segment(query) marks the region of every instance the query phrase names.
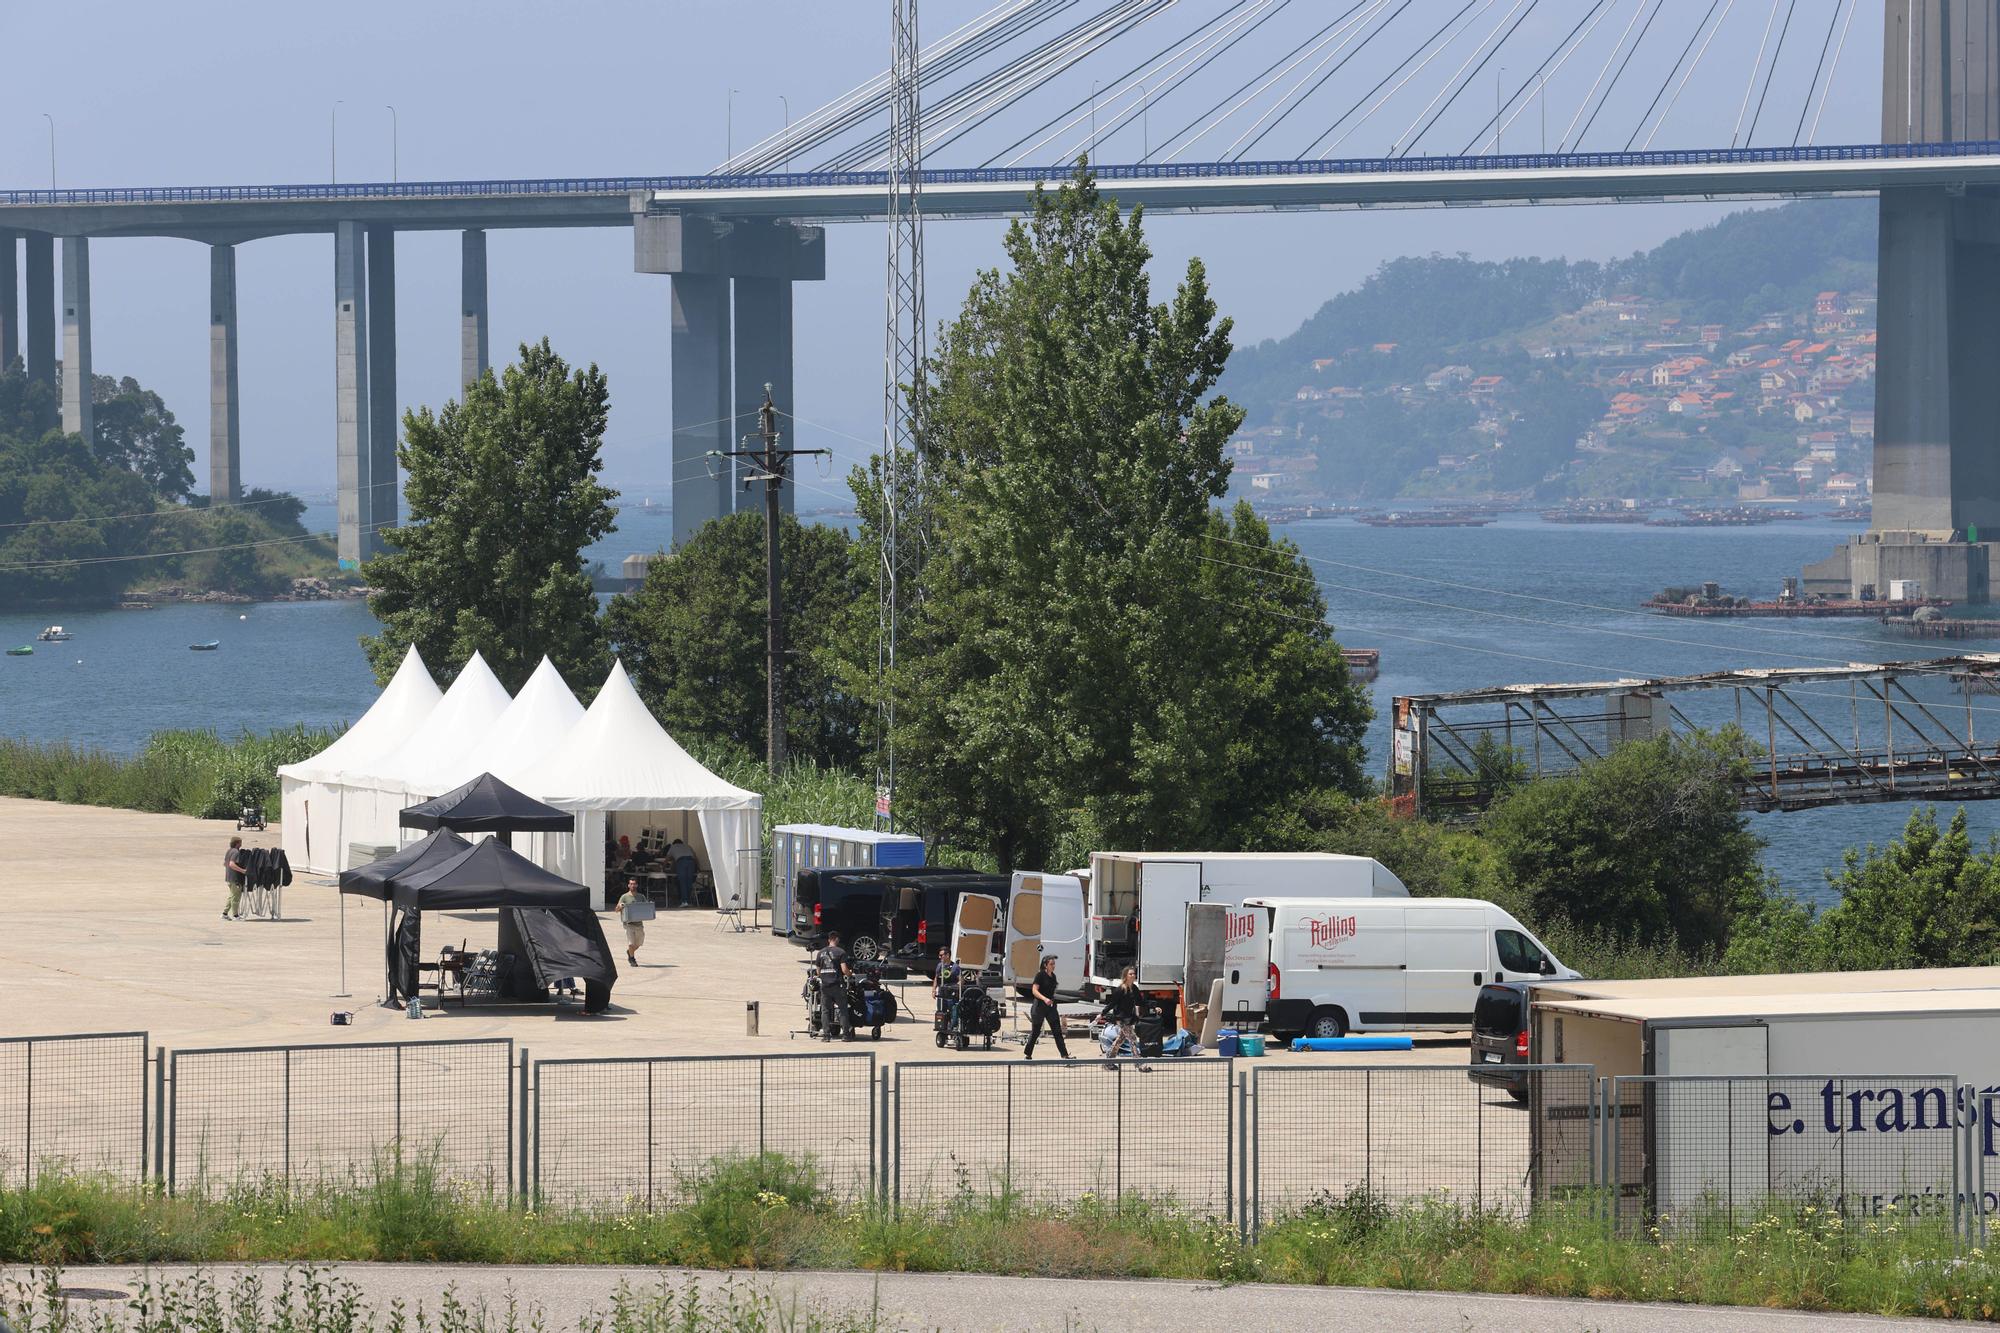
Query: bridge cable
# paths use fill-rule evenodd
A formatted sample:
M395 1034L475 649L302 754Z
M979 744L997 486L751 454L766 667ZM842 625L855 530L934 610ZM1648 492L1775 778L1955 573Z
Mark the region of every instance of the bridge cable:
M1385 156L1399 156L1405 140L1454 85L1459 78L1497 32L1520 7L1520 0L1515 0L1515 8L1502 15L1493 32L1481 37L1458 70L1450 76L1402 133L1391 140ZM1466 24L1450 41L1454 44L1473 24ZM1487 11L1482 9L1477 21L1483 21Z
M1754 60L1732 136L1731 149L1738 145L1743 119L1748 110L1750 95L1755 87L1757 75L1761 71L1763 54L1768 42L1770 31L1775 22L1780 0L1772 0L1772 6L1762 38Z
M1527 6L1506 30L1468 73L1462 64L1460 73L1452 76L1457 85L1447 84L1447 88L1452 88L1451 94L1424 125L1404 146L1398 156L1408 157L1410 153L1436 123L1466 91L1522 24L1534 11L1541 0L1527 0ZM1517 0L1516 9L1520 9L1520 4ZM1478 47L1473 54L1478 55Z
M1170 162L1216 128L1243 104L1239 101L1218 119L1215 113L1276 70L1308 48L1322 42L1328 33L1341 26L1352 13L1362 6L1358 2L1233 89L1185 124L1167 135L1161 140L1162 162ZM1202 127L1200 132L1170 153L1165 153L1166 147L1179 141L1198 125Z
M1808 144L1816 142L1817 133L1827 100L1833 86L1839 63L1859 0L1849 0L1847 18L1842 27L1840 38L1835 48L1832 63L1821 91L1819 106L1814 115L1811 129L1808 135Z
M1586 43L1604 17L1612 13L1618 0L1610 0L1610 7L1604 8L1591 22L1589 29L1567 47L1543 81L1540 97L1546 102L1548 79L1558 74L1569 58ZM1524 114L1530 104L1530 100L1524 99L1515 108L1500 128L1502 133ZM1544 132L1542 153L1547 154L1546 137Z
M1773 50L1772 63L1764 84L1763 92L1759 96L1757 110L1753 115L1749 132L1744 143L1746 148L1754 145L1755 132L1778 69L1786 36L1796 9L1797 0L1790 0L1777 45Z
M1583 27L1586 22L1602 8L1606 0L1599 0L1571 29L1533 72L1529 74L1507 99L1505 103L1480 128L1460 152L1460 156L1469 155L1490 128L1494 129L1494 153L1498 155L1504 126L1500 123L1503 115L1543 73Z
M1623 151L1629 152L1648 122L1682 66L1719 6L1721 0L1711 0L1708 10L1692 32L1682 51L1668 71L1660 86L1626 142Z
M1272 131L1276 129L1310 99L1351 60L1391 27L1410 7L1412 0L1403 0L1402 4L1376 27L1354 50L1323 74L1262 132L1231 160L1240 160Z
M1241 160L1244 151L1238 151L1246 138L1250 138L1252 146L1264 136L1259 131L1264 122L1286 105L1300 87L1344 51L1359 33L1363 33L1391 0L1372 0L1372 6L1355 23L1340 34L1340 41L1321 57L1318 63L1289 87L1244 130L1220 155L1220 160L1233 161ZM1334 72L1344 66L1351 57L1365 47L1382 29L1376 28L1354 51L1334 65Z
M1632 45L1590 116L1572 147L1573 151L1581 151L1584 141L1598 116L1610 100L1626 69L1642 44L1654 22L1665 7L1665 0L1658 0Z
M978 100L963 100L954 105L944 114L958 118L925 140L927 152L942 148L989 123L1003 110L1044 87L1084 59L1175 6L1180 0L1150 0L1149 4L1092 33L1021 72L983 92Z
M1607 57L1597 76L1579 104L1578 108L1558 142L1557 153L1564 152L1571 144L1571 135L1576 129L1578 121L1583 119L1605 77L1631 33L1646 10L1647 0L1638 0L1634 13Z
M1237 30L1220 51L1212 51L1207 58L1211 60L1285 8L1292 0L1255 0L1251 8L1242 14L1243 4L1239 3L1192 34L1169 46L1149 60L1140 62L1113 81L1123 82L1138 75L1150 65L1155 66L1171 58L1176 47L1187 45L1191 39L1205 33L1195 45L1205 42L1212 44L1221 37L1210 29L1220 29L1221 35ZM1079 123L1074 118L1064 124L1064 117L1075 117L1079 111L1087 111L1093 101L1090 96L1080 98L1058 113L991 155L980 164L981 169L991 167L1004 156L1027 147L1004 165L1013 166L1023 157L1038 150L1051 138ZM1185 77L1179 70L1168 79ZM1247 31L1240 29L1253 18ZM1205 66L1206 59L1193 73Z
M1710 30L1695 58L1684 73L1665 109L1642 145L1640 151L1649 151L1654 138L1670 116L1685 88L1703 60L1714 38L1726 24L1732 11L1735 0L1727 0L1721 17Z
M1329 148L1337 148L1365 124L1405 86L1492 6L1495 0L1485 0L1480 14L1468 19L1466 15L1482 0L1467 0L1466 4L1423 40L1408 56L1344 111L1322 134L1306 147L1300 161L1321 150L1319 145L1350 116L1415 59L1428 49L1429 53L1387 93L1375 101L1352 126L1333 141ZM1459 25L1456 31L1447 33L1455 24Z
M1834 30L1840 16L1840 7L1837 2L1831 10L1827 29L1820 54L1802 103L1800 116L1792 140L1792 146L1796 148L1803 132L1807 115L1813 100L1813 94L1818 86L1821 73L1825 66L1834 35Z

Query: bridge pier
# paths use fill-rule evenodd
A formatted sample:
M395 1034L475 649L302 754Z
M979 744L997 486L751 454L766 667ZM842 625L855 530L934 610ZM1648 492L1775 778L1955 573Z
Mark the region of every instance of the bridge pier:
M397 406L395 251L395 231L388 226L369 226L366 237L368 285L366 339L369 366L366 399L369 409L369 530L366 548L371 554L380 550L380 531L399 522L399 478L397 449L400 433Z
M212 505L233 504L241 500L240 443L240 416L235 248L232 244L220 243L210 245L210 359L209 494Z
M4 370L19 353L20 299L16 233L9 230L0 230L0 370Z
M635 266L638 272L669 274L671 307L673 542L679 546L710 520L733 512L736 496L734 459L710 459L709 454L736 449L739 436L750 429L767 381L781 411L792 413L792 282L824 279L824 229L772 222L644 213L634 216Z
M25 356L27 373L30 378L52 386L56 377L56 337L54 317L54 238L50 234L29 232L25 241L26 277L26 305L24 323L26 338Z
M369 435L365 233L361 223L344 221L334 224L335 276L334 286L336 361L337 557L342 568L355 568L372 553L370 452Z
M489 326L486 231L482 230L466 230L462 235L462 259L461 384L467 388L489 369Z
M90 282L88 240L78 235L63 238L62 253L63 367L61 398L61 419L63 432L82 436L86 444L94 446L94 406L91 355Z

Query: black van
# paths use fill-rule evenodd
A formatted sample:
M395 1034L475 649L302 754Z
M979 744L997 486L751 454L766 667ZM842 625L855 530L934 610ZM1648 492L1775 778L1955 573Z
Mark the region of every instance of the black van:
M934 976L938 951L949 945L959 898L968 891L998 898L1004 908L1010 893L1011 877L954 868L929 868L900 875L884 889L880 899L880 938L888 958L921 975Z
M1531 1063L1529 1018L1530 984L1517 982L1498 982L1483 984L1476 999L1470 1043L1470 1078L1503 1087L1515 1101L1525 1103L1529 1096L1527 1076L1517 1071L1518 1067Z
M882 912L884 893L892 885L917 877L971 876L977 871L947 867L854 867L801 869L795 882L792 942L809 951L823 947L827 933L837 931L848 954L859 961L872 961L886 957L887 947Z

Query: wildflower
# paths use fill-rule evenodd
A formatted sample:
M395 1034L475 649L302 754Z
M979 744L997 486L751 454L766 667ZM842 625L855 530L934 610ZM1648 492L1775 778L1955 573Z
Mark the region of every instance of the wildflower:
M1567 1256L1576 1256L1581 1252L1575 1247L1566 1245L1562 1247L1562 1253Z

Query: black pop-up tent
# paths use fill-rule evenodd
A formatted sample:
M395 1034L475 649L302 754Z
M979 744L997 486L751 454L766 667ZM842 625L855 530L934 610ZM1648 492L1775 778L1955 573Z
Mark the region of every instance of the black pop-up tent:
M529 797L487 772L453 790L436 798L402 810L399 816L400 827L422 829L449 829L464 833L484 832L496 834L505 843L513 832L574 832L574 815Z
M341 897L340 933L341 983L339 994L347 995L345 971L345 896L360 896L384 902L384 947L388 949L388 904L391 894L387 883L395 874L415 871L453 858L470 849L471 842L452 831L442 829L403 847L390 856L339 873L338 880Z
M420 948L420 913L426 910L499 909L499 952L517 960L512 971L500 979L501 994L513 999L539 1000L558 979L574 977L584 981L587 1012L605 1008L616 973L600 920L589 908L589 889L554 874L492 838L469 844L454 856L433 859L390 876L386 884L399 918L387 951L388 981L392 998L415 994Z

